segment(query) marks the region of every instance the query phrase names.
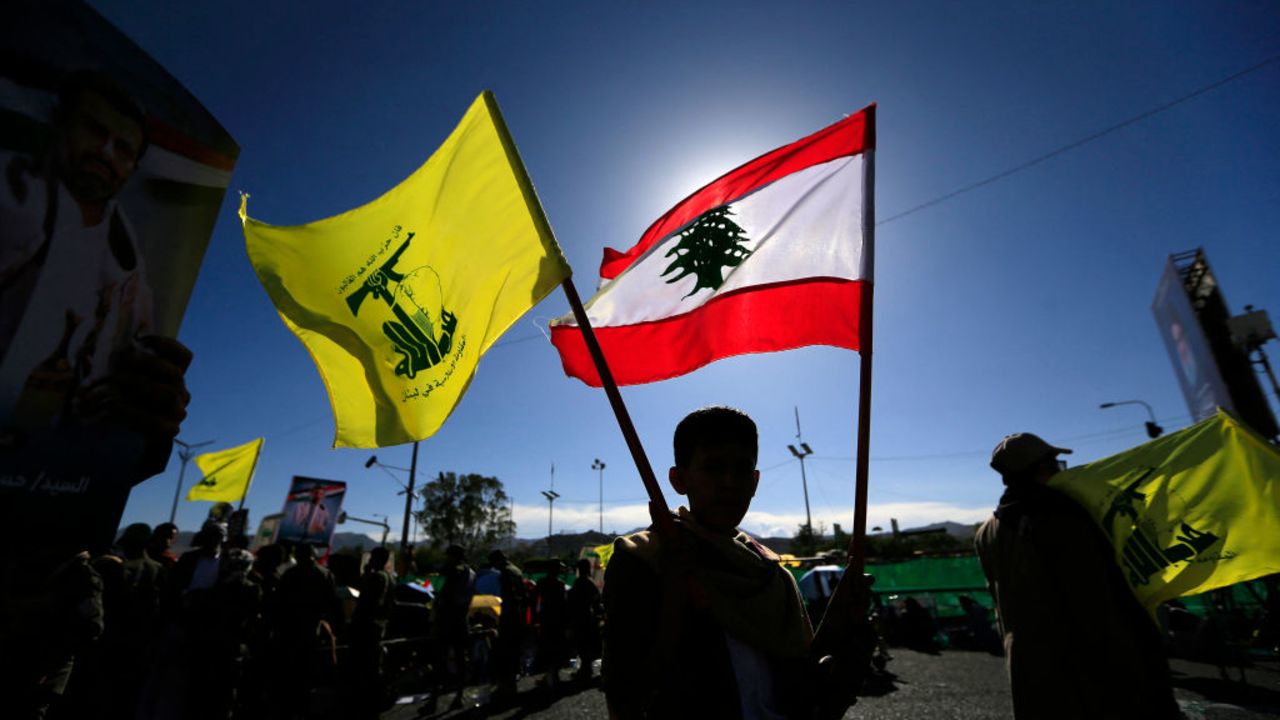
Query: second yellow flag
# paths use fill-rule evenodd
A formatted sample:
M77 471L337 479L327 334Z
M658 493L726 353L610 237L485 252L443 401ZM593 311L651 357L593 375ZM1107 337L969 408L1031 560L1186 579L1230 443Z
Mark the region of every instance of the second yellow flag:
M191 488L186 499L192 501L238 502L247 494L264 441L262 437L239 446L196 456L194 462L203 475L202 479Z

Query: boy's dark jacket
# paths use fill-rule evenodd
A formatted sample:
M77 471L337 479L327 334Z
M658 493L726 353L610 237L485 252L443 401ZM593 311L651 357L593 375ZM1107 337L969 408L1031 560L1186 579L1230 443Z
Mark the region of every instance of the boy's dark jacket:
M805 717L812 693L809 653L813 632L793 576L780 565L778 556L743 532L731 537L715 535L700 527L684 507L676 520L682 552L672 553L651 529L617 539L606 573L605 602L607 619L603 685L612 711L619 717L741 717L739 690L725 640L725 633L752 647L767 659L780 712L788 717Z

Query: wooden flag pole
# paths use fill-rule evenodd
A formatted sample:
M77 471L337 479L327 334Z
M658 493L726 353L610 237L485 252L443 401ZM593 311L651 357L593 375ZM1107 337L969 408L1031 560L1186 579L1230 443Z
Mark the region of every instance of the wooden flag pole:
M618 422L650 499L649 509L656 528L668 537L674 537L675 526L669 509L618 389L595 337L587 315L570 276L561 283L579 326ZM532 218L545 238L555 238L550 225L494 96L489 90L481 93L492 115L498 134L526 201Z
M571 307L608 398L649 497L650 516L659 532L672 538L675 529L670 510L613 377L598 343L586 312L570 276L563 281L562 287Z
M265 437L263 443L258 446L258 451L255 455L253 464L250 470L249 477L246 484L244 492L239 502L238 510L242 510L255 473L256 473L256 467L261 455L262 447L265 443Z
M872 364L870 333L872 319L871 301L873 294L873 285L868 283L864 298L865 304L861 312L862 327L866 328L866 346L859 350L860 367L858 419L854 528L848 548L847 571L860 577L865 566L866 517L869 473L868 460L870 429L871 368Z
M848 564L846 572L860 579L865 566L866 511L868 490L873 341L874 249L875 206L874 201L874 148L865 150L863 186L863 262L868 271L866 275L866 290L860 310L859 345L860 369L854 527L848 550ZM874 113L869 119L874 134Z
M864 582L866 517L869 465L872 352L873 347L874 245L874 114L870 114L868 127L872 140L865 151L863 185L863 259L865 290L859 310L859 349L860 363L854 527L848 548L846 569L830 599L823 617L815 634L812 651L816 657L831 654L846 653L859 642L859 627L865 624L870 597L869 588ZM874 105L868 111L874 113Z

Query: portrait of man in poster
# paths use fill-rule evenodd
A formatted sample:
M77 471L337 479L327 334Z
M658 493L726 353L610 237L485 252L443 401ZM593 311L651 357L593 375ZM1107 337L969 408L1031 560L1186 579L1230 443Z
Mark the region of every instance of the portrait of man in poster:
M203 106L168 72L88 6L72 0L45 2L20 2L10 8L0 33L5 53L0 60L0 478L0 523L19 536L30 531L67 535L70 546L113 532L131 487L164 469L190 399L184 378L192 354L175 338L240 149Z

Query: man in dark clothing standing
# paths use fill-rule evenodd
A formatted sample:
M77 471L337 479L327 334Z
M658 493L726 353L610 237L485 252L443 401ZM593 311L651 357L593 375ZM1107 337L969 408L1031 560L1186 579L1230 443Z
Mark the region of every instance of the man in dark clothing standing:
M493 550L489 557L491 566L499 572L501 608L498 637L493 657L493 672L497 686L497 697L499 701L510 700L517 692L517 680L527 625L525 619L529 599L522 570L509 561L501 550Z
M446 564L443 570L443 585L436 597L433 607L433 636L439 652L436 670L440 696L453 689L457 690L450 709L459 709L462 705L462 694L469 664L469 636L468 615L475 588L475 572L465 563L465 550L456 544L446 547Z
M103 662L102 683L91 692L97 713L106 718L133 718L139 696L159 634L159 605L165 579L164 567L144 552L152 531L144 524L133 524L126 528L117 542L120 553L119 567L115 573L106 572L100 565L99 571L104 579L104 596L105 630L100 643L100 652Z
M386 568L390 554L384 546L372 550L359 584L359 593L351 624L352 664L358 715L375 719L383 709L382 666L382 642L390 616L394 581Z
M1121 572L1107 538L1079 504L1045 484L1060 470L1058 455L1072 451L1052 446L1033 434L1021 433L1005 437L993 452L991 466L1001 474L1006 489L993 516L978 531L974 543L997 608L1011 682L1015 717L1036 719L1125 717L1162 719L1180 717L1156 625L1138 603Z
M537 663L545 672L543 683L550 688L555 688L559 683L559 670L567 659L565 651L567 624L567 599L566 586L559 576L565 565L556 558L548 563L546 575L537 581Z
M310 690L317 679L332 671L332 632L342 616L332 575L327 569L316 564L314 546L302 544L295 548L296 565L282 575L278 589L276 606L284 680L285 707L300 710L307 707ZM322 641L326 641L331 646L326 649Z
M595 660L600 657L601 646L600 627L600 619L603 613L600 591L592 577L592 561L584 558L577 562L577 576L568 594L568 607L569 625L580 662L576 677L581 680L590 680L593 672L592 667Z

